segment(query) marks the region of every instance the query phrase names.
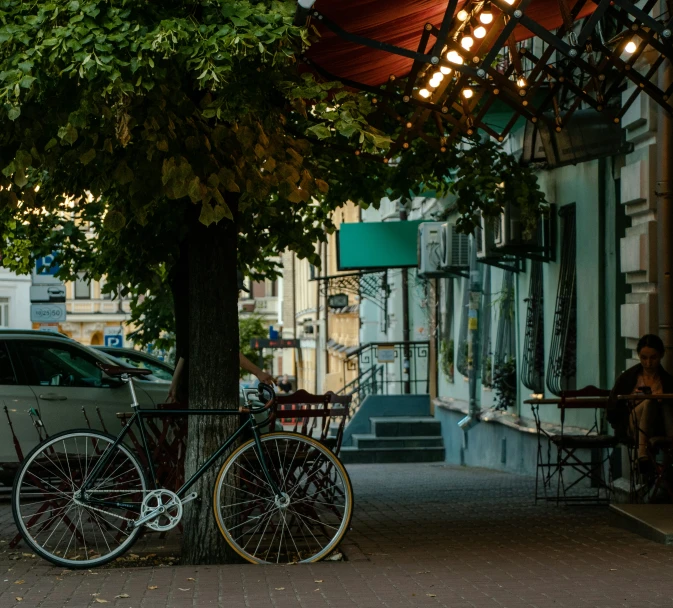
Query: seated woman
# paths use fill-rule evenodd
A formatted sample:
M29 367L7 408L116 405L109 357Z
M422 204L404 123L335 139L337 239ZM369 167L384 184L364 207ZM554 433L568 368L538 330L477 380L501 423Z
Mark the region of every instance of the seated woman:
M616 381L611 393L608 411L608 420L615 430L615 435L624 441L628 438L637 443L639 467L642 472L650 472L651 466L647 452L647 443L649 438L657 436L665 436L673 438L673 402L653 399L641 400L617 400L617 396L638 393L655 395L665 393L673 393L673 377L660 365L665 352L663 341L656 335L647 333L637 343L637 351L640 363L623 372Z

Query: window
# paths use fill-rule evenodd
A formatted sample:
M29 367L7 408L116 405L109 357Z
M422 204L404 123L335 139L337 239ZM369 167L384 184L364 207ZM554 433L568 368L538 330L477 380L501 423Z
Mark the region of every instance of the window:
M27 369L32 376L30 384L44 386L89 387L97 387L106 388L117 386L121 381L104 377L102 370L97 365L97 360L78 348L69 345L31 340L21 343L22 352Z
M9 327L9 298L0 298L0 327Z
M12 364L7 348L6 343L0 341L0 385L13 385L17 383Z
M75 294L74 294L76 299L91 299L91 286L89 281L85 280L84 273L79 273L78 278L76 279L74 288Z
M265 281L256 281L252 283L252 298L262 298L266 296Z
M273 280L271 283L271 296L276 297L278 296L278 284L277 280Z

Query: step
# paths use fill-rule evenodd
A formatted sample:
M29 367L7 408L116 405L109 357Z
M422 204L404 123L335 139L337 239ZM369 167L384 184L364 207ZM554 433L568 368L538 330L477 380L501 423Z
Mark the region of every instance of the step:
M401 437L378 437L372 434L352 434L353 446L362 449L391 448L400 448L443 447L443 440L441 436L423 436Z
M367 464L400 463L443 462L445 459L445 452L444 447L436 447L432 448L420 447L388 448L360 449L353 447L342 447L339 454L340 460L345 464Z
M371 426L371 432L377 437L403 437L422 436L426 437L433 436L441 436L441 423L432 417L420 417L403 416L399 417L374 417L370 418Z
M659 543L669 545L673 544L673 505L669 504L611 504L610 509L619 515L615 522L632 532Z

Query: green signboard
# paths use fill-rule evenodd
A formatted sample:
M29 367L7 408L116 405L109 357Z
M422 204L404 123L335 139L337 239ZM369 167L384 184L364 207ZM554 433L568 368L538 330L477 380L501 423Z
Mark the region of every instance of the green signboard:
M382 269L391 268L416 267L418 263L417 255L418 228L421 221L393 221L389 222L376 222L346 223L342 224L338 233L338 270Z

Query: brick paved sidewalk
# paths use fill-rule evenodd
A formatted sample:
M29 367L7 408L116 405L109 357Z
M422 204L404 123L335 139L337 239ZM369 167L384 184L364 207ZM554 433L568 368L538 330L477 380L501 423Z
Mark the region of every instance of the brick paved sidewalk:
M264 567L249 565L107 569L81 573L64 572L36 558L11 559L6 545L14 532L9 505L0 505L0 603L0 607L78 607L106 605L125 608L168 608L222 606L227 608L354 607L362 608L432 606L459 608L587 607L597 608L673 606L673 548L653 543L614 526L614 521L607 509L534 505L532 479L477 469L454 468L442 465L411 464L407 465L350 465L357 507L345 550L351 561L304 566ZM132 551L168 550L177 539L156 540Z

